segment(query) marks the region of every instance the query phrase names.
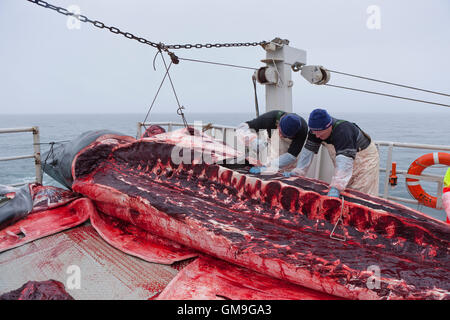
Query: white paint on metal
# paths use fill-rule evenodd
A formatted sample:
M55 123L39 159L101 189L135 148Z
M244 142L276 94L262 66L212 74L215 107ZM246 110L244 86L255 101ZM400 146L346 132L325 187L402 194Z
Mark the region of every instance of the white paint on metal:
M274 39L269 45L265 46L266 54L266 59L262 60L268 66L276 69L278 76L278 80L277 84L265 84L266 98L266 111L277 110L282 110L288 112L293 112L292 99L292 92L293 82L291 78L291 65L298 64L306 65L306 51L291 47L286 44L286 41L278 41L276 44Z

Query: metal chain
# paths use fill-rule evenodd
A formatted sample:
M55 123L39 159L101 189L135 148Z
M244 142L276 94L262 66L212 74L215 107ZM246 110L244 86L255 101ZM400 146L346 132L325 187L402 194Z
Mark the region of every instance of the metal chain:
M68 16L72 16L82 22L89 23L96 27L100 29L106 29L115 34L120 34L129 39L135 40L143 44L146 44L154 48L159 50L163 50L168 53L174 63L177 64L179 59L171 52L168 49L163 43L159 43L153 42L141 37L136 36L130 32L126 32L122 31L118 28L112 26L108 26L102 22L97 20L92 20L85 16L73 13L64 8L55 6L44 1L40 0L26 0L45 8L51 9L61 14Z
M242 47L259 46L263 46L267 44L269 42L263 41L259 41L261 42L257 42L235 43L217 43L213 44L209 43L205 44L183 44L167 45L166 47L169 49L191 49L196 48L194 49L209 48L218 48L227 47L225 48L234 47Z
M85 16L73 13L64 8L53 5L41 0L26 0L45 8L51 9L61 14L68 16L72 16L76 18L81 22L90 23L94 26L101 29L106 29L115 34L120 34L129 39L135 40L143 44L149 45L159 50L163 50L167 52L171 58L174 64L178 64L179 61L177 56L168 50L171 49L190 49L195 48L199 49L201 48L244 47L256 46L260 45L263 46L269 42L264 41L258 42L234 43L217 43L213 44L209 43L205 44L184 44L166 45L160 42L158 43L150 41L144 38L135 36L131 33L122 31L118 28L106 25L102 22L97 20L92 20Z
M186 44L166 45L160 42L159 43L153 42L141 37L138 37L131 33L122 31L118 28L106 25L102 22L97 20L92 20L85 16L80 14L76 14L67 10L67 9L50 4L48 2L41 0L27 0L27 1L38 5L42 7L50 9L67 16L72 16L82 22L89 23L98 28L102 29L106 29L115 34L120 34L129 39L135 40L143 44L150 45L159 51L164 50L170 57L172 61L171 63L178 64L180 59L172 52L168 49L190 49L194 48L198 49L203 48L219 48L261 46L265 46L268 42L264 41L258 42L234 43L217 43L213 44L209 43L205 44ZM162 55L163 61L166 69L166 73L160 87L164 81L166 76L168 76L178 105L177 114L181 116L186 128L188 125L183 112L184 106L181 105L179 101L169 72L170 66L168 67ZM150 111L153 105L154 100L149 110ZM146 117L148 117L148 112Z

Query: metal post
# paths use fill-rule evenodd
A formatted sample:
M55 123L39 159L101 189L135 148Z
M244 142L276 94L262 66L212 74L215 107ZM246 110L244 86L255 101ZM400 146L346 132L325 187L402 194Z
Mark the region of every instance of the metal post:
M292 99L292 90L293 82L291 79L291 66L295 64L306 64L306 51L288 46L288 40L275 39L265 46L266 54L266 59L262 60L262 62L266 63L268 68L273 68L275 73L277 74L278 81L276 84L272 83L268 83L265 85L266 97L266 111L277 110L282 110L288 112L293 112Z
M32 131L33 135L33 139L34 155L35 161L36 181L37 183L42 184L43 180L43 177L41 165L41 157L40 144L40 140L39 127L35 126L34 126Z
M443 195L443 181L441 181L437 183L437 202L436 209L440 210L443 209L442 197Z
M385 180L384 185L384 189L383 198L387 199L388 198L389 186L389 171L392 166L392 157L393 147L393 143L389 143L388 154L386 165Z
M139 139L141 137L142 133L141 129L143 124L144 123L138 122L137 125L137 132L136 139Z

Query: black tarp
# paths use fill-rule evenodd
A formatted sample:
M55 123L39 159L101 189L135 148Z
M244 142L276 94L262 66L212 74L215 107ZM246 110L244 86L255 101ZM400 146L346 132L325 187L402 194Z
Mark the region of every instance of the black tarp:
M83 133L71 141L56 145L55 145L48 151L43 154L41 158L43 162L42 167L44 172L50 176L55 180L67 188L71 189L73 181L73 178L71 172L71 168L73 160L77 153L100 137L109 134L124 135L121 133L109 130L97 130L95 131L88 131Z
M29 186L28 184L20 188L0 185L0 230L10 225L23 218L31 212L33 208L33 202L32 197Z

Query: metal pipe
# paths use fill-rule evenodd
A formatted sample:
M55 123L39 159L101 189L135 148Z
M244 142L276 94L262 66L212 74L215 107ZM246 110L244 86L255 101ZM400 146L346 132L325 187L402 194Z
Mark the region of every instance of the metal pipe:
M0 129L0 134L9 133L29 132L34 132L35 128L36 127L25 127L23 128L10 128Z
M389 191L389 175L387 169L386 170L384 186L384 189L383 198L387 199ZM392 155L393 149L393 145L392 141L389 145L388 154L387 159L386 168L388 168L392 167Z
M442 182L443 177L438 175L426 174L417 175L407 174L407 171L405 170L397 170L397 174L401 174L405 176L405 178L409 178L422 180L426 181L437 182L437 183ZM388 171L384 168L382 168L381 167L380 172L386 172Z
M418 201L405 198L398 197L392 196L388 196L387 199L390 200L398 201L407 203L412 204L419 204L419 202Z
M35 157L34 153L33 155L13 156L15 157L6 157L0 158L0 161L9 161L13 160L30 159L35 158Z
M40 139L39 127L35 126L37 127L33 127L33 139L34 153L35 163L36 181L37 183L42 184L43 180L43 177L41 163Z
M437 200L436 209L443 209L443 203L442 199L443 193L443 182L441 179L441 181L437 183Z
M142 130L141 129L143 125L141 122L138 122L137 125L137 130L136 139L139 139L140 138L142 134Z
M403 143L396 142L382 141L377 141L373 142L377 145L382 146L389 146L391 145L395 147L412 148L417 149L438 150L450 151L450 146L438 145L419 144Z

